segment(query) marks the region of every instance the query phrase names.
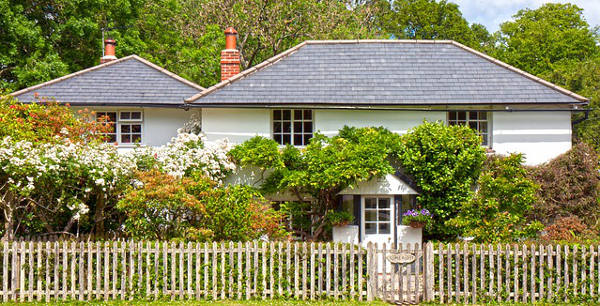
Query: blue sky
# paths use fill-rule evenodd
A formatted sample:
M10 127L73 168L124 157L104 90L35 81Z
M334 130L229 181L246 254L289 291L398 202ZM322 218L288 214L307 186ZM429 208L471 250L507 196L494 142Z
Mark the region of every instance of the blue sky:
M448 2L453 2L458 4L465 18L471 23L480 23L486 26L490 32L494 32L498 30L500 24L511 19L511 18L518 10L526 8L537 8L546 2L572 3L584 9L584 16L589 24L592 26L600 25L600 0L576 0L566 1L558 0L554 1L540 0L451 0Z

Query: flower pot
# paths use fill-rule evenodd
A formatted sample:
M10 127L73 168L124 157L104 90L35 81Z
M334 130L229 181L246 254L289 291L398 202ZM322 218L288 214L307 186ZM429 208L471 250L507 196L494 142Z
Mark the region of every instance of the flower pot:
M415 228L422 228L426 225L425 224L424 222L415 221L411 221L409 224L410 227Z

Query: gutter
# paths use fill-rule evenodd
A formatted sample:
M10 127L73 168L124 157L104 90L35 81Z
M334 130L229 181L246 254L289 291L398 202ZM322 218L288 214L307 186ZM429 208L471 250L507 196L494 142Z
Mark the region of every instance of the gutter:
M584 110L585 112L584 117L576 120L572 121L572 126L574 126L588 119L589 119L589 114L591 110L592 109L588 109L590 108Z

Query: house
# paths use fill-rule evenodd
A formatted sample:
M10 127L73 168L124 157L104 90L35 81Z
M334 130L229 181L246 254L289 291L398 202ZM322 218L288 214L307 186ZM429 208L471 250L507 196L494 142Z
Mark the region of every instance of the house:
M185 100L190 108L200 108L202 113L202 129L210 141L226 137L236 143L258 135L271 138L281 144L306 145L315 131L332 136L345 125L356 126L383 126L396 133L405 133L425 120L467 125L477 131L488 151L503 154L514 152L524 153L528 165L543 163L570 149L572 132L571 115L588 103L587 99L453 41L393 40L307 41L238 74L239 53L235 48L235 31L228 28L226 49L222 54L223 81ZM368 242L420 241L420 233L401 225L401 213L413 206L418 190L400 175L389 175L340 192L342 207L354 213L355 225L338 229L336 240Z
M87 108L97 112L97 116L106 116L115 126L114 133L109 134L108 141L117 143L120 149L127 149L139 144L154 146L166 144L191 117L199 117L199 110L186 108L183 100L205 89L190 81L184 79L136 55L132 55L119 59L115 58L115 41L108 38L105 42L105 55L100 59L101 64L37 85L12 93L12 96L25 103L34 102L39 97L54 99L59 102L68 103L75 109Z
M114 58L114 41L107 41L105 63L82 71L13 93L21 101L34 101L35 93L67 102L76 107L87 107L108 115L117 127L113 138L124 148L137 142L148 145L165 144L194 113L199 115L202 129L209 141L226 138L237 144L257 135L271 138L281 144L306 145L316 131L331 136L344 126L383 126L394 132L403 133L427 120L444 122L450 125L468 125L478 132L487 151L502 154L514 152L524 153L528 165L543 163L570 149L572 133L571 115L587 104L587 99L453 41L392 40L307 41L240 73L240 55L236 47L237 34L232 27L225 31L226 47L221 54L221 82L205 89L134 55L120 59ZM415 199L419 191L410 179L400 172L361 183L340 193L340 206L354 214L356 224L334 230L334 238L339 241L420 242L420 231L402 226L401 213L415 206ZM240 173L229 181L240 183L252 179L252 173ZM294 200L280 196L276 200Z

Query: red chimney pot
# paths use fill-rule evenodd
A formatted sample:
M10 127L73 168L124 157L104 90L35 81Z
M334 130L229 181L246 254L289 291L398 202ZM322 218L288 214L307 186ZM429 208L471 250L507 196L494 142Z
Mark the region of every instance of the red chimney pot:
M237 31L232 27L228 27L225 31L226 41L226 45L225 50L221 50L221 80L226 80L240 72L240 55L239 50L236 49Z
M101 64L112 61L117 59L115 55L115 51L116 41L113 39L108 39L104 40L104 45L105 49L104 51L104 55L100 60Z

